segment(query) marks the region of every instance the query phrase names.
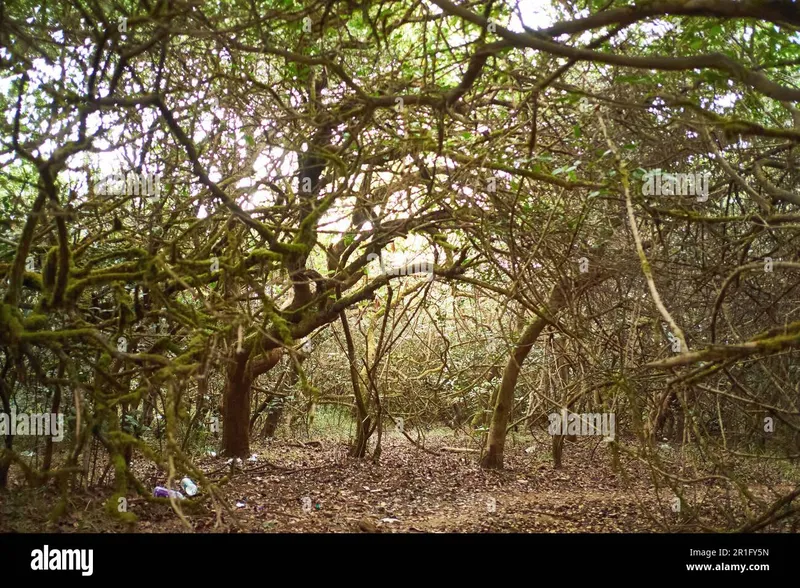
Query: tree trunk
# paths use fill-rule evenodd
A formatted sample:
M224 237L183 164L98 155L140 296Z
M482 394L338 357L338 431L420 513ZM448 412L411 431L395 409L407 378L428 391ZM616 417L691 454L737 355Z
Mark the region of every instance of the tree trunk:
M488 439L488 449L481 462L482 467L489 469L503 469L503 455L507 429L514 398L514 393L522 364L530 352L537 338L549 321L542 318L536 318L526 329L523 333L508 361L499 387L492 417ZM562 290L558 287L552 292L544 314L549 313L554 316L565 302Z
M551 345L552 365L558 381L554 383L554 378L549 376L548 392L551 397L556 398L559 403L566 406L566 413L561 414L568 414L572 408L572 404L567 397L566 392L568 388L568 366L565 355L566 351L563 341L557 335L551 335ZM564 420L561 425L561 435L553 435L553 450L554 468L559 470L562 466L562 459L565 440L576 442L576 435L567 435L566 428L568 421Z
M251 388L254 380L259 376L271 370L281 359L283 352L281 348L272 349L261 356L251 359L252 347L245 347L234 353L226 374L226 385L224 390L222 407L223 427L222 454L234 457L248 457L250 453L249 441Z
M224 455L246 458L250 456L249 435L250 392L252 380L248 366L249 351L245 350L234 354L234 358L227 371L227 378L223 401L223 428L222 451Z
M42 468L43 471L47 471L51 469L52 465L53 447L53 439L51 435L45 438L45 449ZM56 415L59 414L62 394L60 384L56 384L51 408L51 412ZM63 377L63 363L59 370L59 378ZM66 433L62 430L59 434L63 435Z
M351 382L353 389L356 411L356 439L350 450L350 457L363 458L366 454L368 441L371 431L371 420L369 416L369 396L363 392L360 382L361 377L356 366L356 359L354 343L345 312L341 311L339 316L342 324L347 350ZM370 336L367 340L367 355L369 355Z
M266 438L273 438L277 429L284 411L285 403L285 393L294 389L300 378L300 373L298 364L302 364L305 359L304 355L297 358L297 363L291 360L288 372L288 378L282 377L278 383L276 391L279 395L275 396L269 396L266 401L267 409L267 413L263 429L263 436ZM277 397L279 401L274 405L270 406Z
M539 318L528 326L516 346L506 366L498 392L492 416L488 439L488 449L480 464L485 468L494 469L503 469L503 454L506 437L506 432L513 403L513 397L522 364L532 348L534 343L547 323L544 319Z
M276 406L267 410L269 411L266 417L263 429L263 436L266 438L273 438L275 434L283 412L283 406Z
M562 455L565 437L567 436L563 435L552 435L552 448L554 464L554 469L560 469L562 466Z
M155 386L149 385L142 402L142 411L141 424L145 427L152 427L153 424L155 407L157 402L157 389Z

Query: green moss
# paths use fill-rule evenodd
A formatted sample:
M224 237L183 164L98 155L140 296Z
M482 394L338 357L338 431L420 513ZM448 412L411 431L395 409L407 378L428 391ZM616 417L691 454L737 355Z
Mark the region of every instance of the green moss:
M302 243L284 243L280 245L281 250L282 250L289 254L294 254L301 255L305 254L309 252L309 247Z
M128 403L131 404L138 403L141 399L141 395L138 390L131 393L119 396L109 403L111 407Z
M268 260L279 261L283 258L281 255L275 252L271 251L267 249L260 248L252 251L248 257L248 260L259 261L266 261Z
M272 323L280 338L285 343L291 346L293 339L291 333L291 329L288 322L284 319L273 309L266 309L268 318Z
M134 314L134 302L130 295L123 287L118 284L115 284L114 289L114 300L124 314L132 317Z
M67 289L66 298L72 302L76 301L84 289L90 285L97 284L103 284L117 281L124 282L133 282L140 280L145 276L143 271L126 273L126 272L99 273L92 274L83 279L74 281Z
M46 328L48 324L48 318L46 314L41 314L35 313L30 315L24 319L23 323L25 330L30 331L37 331L42 330Z
M37 342L56 341L61 339L65 339L83 337L91 337L95 334L94 330L89 328L81 329L74 329L55 331L46 331L24 332L20 322L19 327L18 338L22 339L28 342Z
M104 370L108 370L111 364L111 358L110 353L104 352L98 360L97 364L97 368Z
M43 284L41 275L37 273L29 272L24 272L23 279L23 286L36 291L41 292L43 289Z
M154 376L157 381L166 381L174 377L184 375L188 376L192 374L200 367L200 363L194 363L182 365L178 363L176 358L169 366L162 368L155 373Z
M187 345L187 348L193 351L198 351L202 350L205 346L206 337L200 334L197 334L190 339Z
M12 342L21 338L23 333L23 326L21 320L21 315L18 309L10 305L0 303L0 339Z

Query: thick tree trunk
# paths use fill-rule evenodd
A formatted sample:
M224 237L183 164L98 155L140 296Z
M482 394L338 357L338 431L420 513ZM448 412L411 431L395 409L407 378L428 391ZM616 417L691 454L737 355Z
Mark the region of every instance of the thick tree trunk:
M488 449L481 462L482 467L489 469L503 469L503 455L507 429L514 398L514 393L522 365L530 352L536 340L549 321L542 318L536 318L524 331L508 361L499 387L492 417L488 439ZM564 303L564 298L561 288L556 288L551 295L550 299L544 314L549 313L554 316Z
M274 367L281 359L284 350L279 348L273 349L261 356L250 360L252 349L246 347L239 351L235 352L227 370L222 409L223 425L222 454L234 457L248 457L250 453L249 441L251 388L254 380Z
M222 450L223 454L234 457L250 457L249 436L250 391L252 380L248 367L249 352L247 350L236 354L228 370L223 402L223 429Z

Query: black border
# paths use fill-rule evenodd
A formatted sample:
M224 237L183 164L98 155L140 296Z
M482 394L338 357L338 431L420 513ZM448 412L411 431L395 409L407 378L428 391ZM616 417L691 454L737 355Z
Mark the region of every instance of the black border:
M542 581L567 586L620 580L658 581L669 578L696 578L699 583L719 580L728 583L735 577L749 583L782 580L798 584L797 558L800 553L800 534L715 535L711 534L591 534L344 534L141 534L0 534L0 568L5 580L21 577L84 583L137 580L160 583L167 581L209 582L238 579L240 574L255 575L252 581L272 583L288 573L302 584L314 578L371 585L378 579L410 583L440 577L449 582L462 579L474 586L480 577L507 583L516 579L532 586ZM31 552L46 545L51 549L93 549L93 576L84 578L78 571L31 571ZM687 564L722 563L735 564L769 563L770 571L687 571ZM735 549L768 549L768 555L733 555ZM690 556L690 549L718 551L716 557ZM720 549L730 549L728 557L720 557Z

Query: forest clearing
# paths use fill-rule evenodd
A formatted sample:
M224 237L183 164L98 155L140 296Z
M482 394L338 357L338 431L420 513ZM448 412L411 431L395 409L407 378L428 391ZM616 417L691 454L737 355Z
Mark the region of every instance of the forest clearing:
M455 451L459 438L441 430L428 436L427 452L417 449L395 433L384 440L386 452L380 466L347 457L347 438L334 437L308 444L300 440L269 443L232 470L226 458L206 456L197 462L215 482L228 477L223 493L230 508L220 525L210 504L183 513L195 532L315 532L376 533L415 532L438 533L523 532L552 533L697 531L674 510L668 490L656 493L644 475L644 468L631 465L615 474L606 450L593 443L570 444L564 468L555 471L541 432L537 444L532 437L511 435L507 467L500 473L479 468L476 448ZM134 531L144 533L185 532L168 505L150 505L144 500L129 500L129 508L140 515L135 528L109 519L102 511L103 495L76 492L70 498L73 514L56 523L47 522L47 510L40 507L53 497L23 494L0 508L5 523L0 532L43 530L72 532ZM770 487L785 491L791 488L782 472L761 467L751 475L760 482L749 490L766 493ZM703 509L714 514L718 525L723 529L730 514L719 508L721 494L706 487L697 498ZM142 479L156 482L164 477L150 464L134 463L133 468ZM671 454L675 450L664 443L662 453Z

